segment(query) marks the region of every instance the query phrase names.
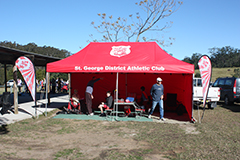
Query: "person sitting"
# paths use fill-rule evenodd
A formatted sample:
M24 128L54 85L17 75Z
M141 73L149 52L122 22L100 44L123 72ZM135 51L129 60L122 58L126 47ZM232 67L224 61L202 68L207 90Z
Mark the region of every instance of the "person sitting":
M74 104L72 104L74 108L79 107L77 108L80 112L80 100L79 102L80 98L78 94L78 90L76 89L75 88L74 93L72 96L72 103ZM73 108L69 108L67 109L71 109Z
M111 96L111 92L109 91L107 91L106 96L107 94L106 103L102 102L98 107L101 111L100 117L101 116L105 116L105 114L103 112L103 108L108 109L108 108L112 108L113 104L113 97Z

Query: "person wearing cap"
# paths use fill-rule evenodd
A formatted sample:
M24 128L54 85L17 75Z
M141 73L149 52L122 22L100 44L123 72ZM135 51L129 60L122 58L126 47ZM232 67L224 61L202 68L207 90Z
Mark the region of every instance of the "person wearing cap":
M162 80L159 76L157 79L157 83L153 85L150 91L150 95L151 94L153 100L152 105L150 112L148 116L148 118L151 118L151 116L157 104L159 104L160 116L160 120L165 121L164 116L163 118L164 114L163 103L164 92L164 88L162 84Z

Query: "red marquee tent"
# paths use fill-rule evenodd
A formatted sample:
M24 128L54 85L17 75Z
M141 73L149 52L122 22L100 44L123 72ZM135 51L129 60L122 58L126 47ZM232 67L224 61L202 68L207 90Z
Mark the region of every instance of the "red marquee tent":
M131 94L136 97L141 96L140 86L145 86L147 94L149 94L151 87L156 81L157 76L163 78L164 94L170 93L177 94L177 100L183 104L187 110L189 119L192 117L192 81L194 70L194 65L186 63L175 58L170 55L163 50L154 42L93 42L75 54L62 60L50 63L47 64L47 72L52 72L71 73L71 90L78 89L80 96L84 97L86 85L93 76L105 78L95 83L94 88L94 95L95 97L93 103L95 108L100 102L104 101L105 94L108 90L112 91L116 89L116 76L119 72L118 85L119 98L125 98Z

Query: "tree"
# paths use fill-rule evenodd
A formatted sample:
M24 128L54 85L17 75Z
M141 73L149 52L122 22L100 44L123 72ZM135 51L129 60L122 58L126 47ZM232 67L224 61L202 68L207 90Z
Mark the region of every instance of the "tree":
M98 15L101 19L100 25L93 22L91 23L98 32L102 34L102 39L98 40L93 38L93 35L90 35L93 41L107 41L111 42L124 41L134 41L138 42L142 40L143 41L155 41L164 46L166 43L164 39L159 39L157 36L152 38L148 38L142 35L148 31L156 32L158 33L163 31L168 28L170 28L173 22L168 23L168 22L164 25L160 27L158 26L158 22L163 19L170 16L178 10L182 4L182 1L172 0L143 0L138 3L134 3L138 6L146 13L142 17L138 11L136 14L130 14L128 18L119 17L114 21L112 15L108 16L104 13L99 13ZM169 37L170 42L175 39L170 37Z
M235 48L228 46L224 46L226 47L218 48L213 48L209 49L209 51L211 54L211 60L214 68L215 67L219 68L230 67L239 67L240 65L240 50L238 49L233 49Z
M239 69L234 69L234 74L231 76L238 78L236 77L240 77L240 69L238 68Z
M233 49L235 48L228 46L224 46L226 47L218 48L210 48L209 51L211 53L210 60L211 58L212 67L218 68L235 67L240 67L240 50L238 49ZM197 64L199 60L202 55L198 53L194 53L191 57L186 57L182 60L188 63L194 64L195 65L195 69L198 69L198 64Z
M192 64L194 64L196 70L197 68L198 70L198 62L202 55L203 54L198 53L194 53L191 57L192 58L188 57L186 57L182 60L185 62Z

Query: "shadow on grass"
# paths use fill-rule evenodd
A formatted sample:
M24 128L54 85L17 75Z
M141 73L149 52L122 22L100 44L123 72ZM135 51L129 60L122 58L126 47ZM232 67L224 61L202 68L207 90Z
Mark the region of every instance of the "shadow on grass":
M225 105L224 102L218 102L218 105L223 108L230 110L233 112L240 112L240 103L236 103L229 105Z
M224 102L218 102L218 107L221 107L229 110L233 112L240 112L240 103L236 103L229 105L225 105ZM199 110L203 110L203 106L201 105L199 105ZM205 108L207 110L214 110L210 108L208 108L207 104ZM195 104L194 109L194 110L198 110L198 108Z
M196 105L194 105L193 109L195 110L199 110L197 109L202 110L203 110L203 108L202 104L198 106ZM208 108L208 105L206 105L205 108L205 110L213 110L215 108ZM199 108L198 109L198 107L199 107Z
M4 125L0 126L0 135L2 135L6 134L10 132L7 127L7 125Z

